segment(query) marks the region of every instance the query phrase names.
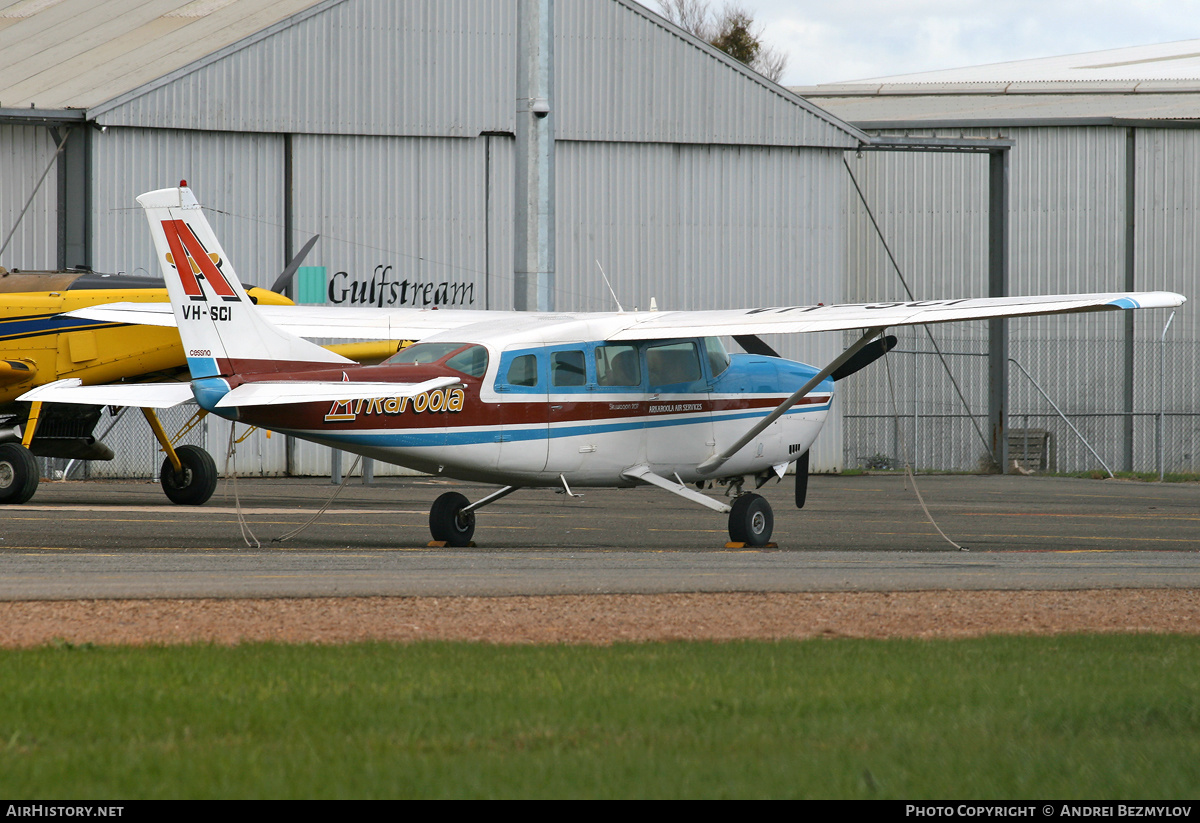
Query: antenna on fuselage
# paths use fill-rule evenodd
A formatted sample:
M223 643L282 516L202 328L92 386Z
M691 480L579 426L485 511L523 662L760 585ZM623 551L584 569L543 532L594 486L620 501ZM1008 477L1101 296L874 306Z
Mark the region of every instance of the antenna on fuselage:
M623 307L621 305L602 266L598 260L595 260L596 264L616 304L619 313L624 313Z

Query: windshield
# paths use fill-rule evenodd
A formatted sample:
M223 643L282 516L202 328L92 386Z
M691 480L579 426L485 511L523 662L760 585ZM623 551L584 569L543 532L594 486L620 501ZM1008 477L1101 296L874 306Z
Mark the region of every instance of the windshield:
M483 346L456 342L432 342L417 344L407 347L384 362L388 365L425 365L434 364L445 360L445 366L473 377L481 377L486 370L488 361L487 351Z

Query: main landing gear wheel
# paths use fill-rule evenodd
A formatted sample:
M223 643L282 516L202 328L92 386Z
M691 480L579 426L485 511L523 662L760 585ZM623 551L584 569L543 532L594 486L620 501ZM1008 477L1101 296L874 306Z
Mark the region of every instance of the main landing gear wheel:
M435 541L441 541L452 547L469 547L475 528L475 519L474 512L462 513L462 509L470 503L466 497L456 492L448 492L439 496L432 505L429 518L431 535Z
M729 535L732 542L753 546L762 546L768 543L773 530L773 513L766 499L756 494L747 493L739 496L733 502L729 517Z
M181 505L202 505L209 500L215 490L218 478L214 460L207 452L197 446L185 445L175 449L182 465L180 472L175 470L169 458L165 459L160 470L160 478L163 491L172 502Z
M26 502L34 495L39 484L40 474L36 460L30 451L19 443L0 443L0 504L18 504Z

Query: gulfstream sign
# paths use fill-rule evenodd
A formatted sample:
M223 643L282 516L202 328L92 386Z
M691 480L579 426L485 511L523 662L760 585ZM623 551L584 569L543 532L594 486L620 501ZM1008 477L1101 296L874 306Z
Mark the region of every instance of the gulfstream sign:
M432 306L469 306L475 303L474 284L443 281L424 281L414 278L401 278L393 273L392 266L376 265L372 275L366 280L352 278L347 271L338 271L328 281L326 298L330 304L383 307L390 306L427 307Z

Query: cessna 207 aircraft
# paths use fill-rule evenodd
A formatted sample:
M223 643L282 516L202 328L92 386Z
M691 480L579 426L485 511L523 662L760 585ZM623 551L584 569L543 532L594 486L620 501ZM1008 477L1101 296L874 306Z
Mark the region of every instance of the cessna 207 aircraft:
M192 377L191 384L77 387L66 381L29 392L24 398L163 407L195 398L201 407L225 417L436 475L495 484L501 488L473 503L457 492L444 493L431 507L432 538L453 546L471 545L476 510L524 487L626 487L646 483L728 515L729 537L734 544L767 545L774 518L766 499L743 488L749 478L760 485L798 462L796 503L803 506L808 453L830 409L834 383L887 352L895 338L876 340L888 326L1058 313L1179 306L1185 298L1165 292L1047 296L728 310L615 313L540 313L413 309L319 313L327 336L410 337L421 341L379 365L365 367L291 334L269 321L247 296L191 190L183 186L146 193L138 198L147 215ZM728 354L717 336L744 338L744 348L769 353L755 334L862 329L857 342L822 369L764 354ZM711 481L729 487L730 504L697 490ZM293 324L305 324L302 309L288 309ZM130 321L136 306L111 310Z

